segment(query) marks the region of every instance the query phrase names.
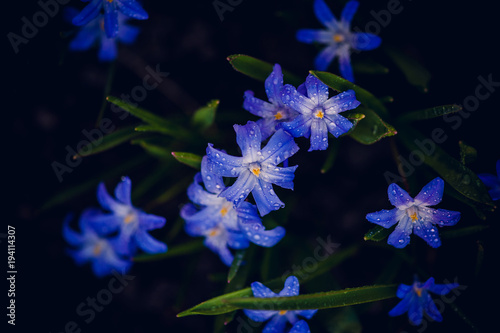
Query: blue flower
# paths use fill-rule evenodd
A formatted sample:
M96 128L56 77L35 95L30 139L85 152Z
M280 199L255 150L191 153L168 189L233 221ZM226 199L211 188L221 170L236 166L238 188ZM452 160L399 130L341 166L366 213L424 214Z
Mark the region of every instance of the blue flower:
M81 26L85 25L98 16L100 13L101 8L104 8L104 30L108 38L112 38L118 35L120 27L119 16L118 14L121 13L129 17L140 20L148 19L148 15L138 2L134 0L91 0L91 2L77 15L73 18L72 23L77 26Z
M430 277L425 283L418 282L417 277L412 285L400 284L396 294L398 298L402 299L389 313L390 316L397 316L407 312L410 322L414 325L421 325L424 310L433 320L440 322L442 321L442 316L434 303L429 293L430 292L440 295L445 295L453 289L458 287L459 283L441 284L435 284L434 278Z
M69 244L79 249L70 249L66 251L75 261L78 265L82 265L90 261L94 274L98 277L102 277L111 274L114 269L123 275L128 271L132 264L130 260L119 256L116 251L116 240L103 237L96 232L85 218L85 211L79 220L79 226L81 233L77 233L68 226L72 216L67 217L63 225L63 237Z
M494 201L499 200L500 198L500 160L498 160L496 164L497 176L490 174L482 173L484 174L478 174L478 176L485 185L490 188L489 193L489 194Z
M131 202L131 180L127 177L123 177L121 181L115 188L115 199L109 195L103 183L99 184L97 192L97 199L104 210L109 211L109 213L104 212L99 209L88 209L84 218L101 234L108 235L118 231L117 240L117 251L122 254L127 255L134 255L138 247L149 254L163 253L167 251L167 246L163 243L156 240L149 235L147 231L160 228L164 226L166 222L165 218L155 215L147 214L141 210L134 207Z
M278 333L284 331L287 321L294 325L291 331L296 332L305 333L309 331L309 328L306 322L301 323L297 317L300 316L310 319L318 310L299 310L289 311L283 310L279 311L265 310L253 310L243 309L244 313L252 320L258 322L263 322L269 320L264 329L263 332L273 332ZM285 297L295 296L299 295L299 284L298 279L294 276L289 276L286 280L282 291L277 294L272 291L261 283L257 282L252 283L251 287L254 297L262 298Z
M310 44L314 42L327 45L318 55L315 59L315 68L322 71L326 70L335 57L338 56L341 75L346 79L352 82L354 81L350 59L351 50L357 50L362 51L371 50L378 47L382 40L377 36L369 33L351 32L350 24L359 4L358 1L348 1L342 12L340 21L337 20L323 0L315 0L314 5L314 11L317 18L327 29L302 29L298 31L296 36L299 41Z
M225 187L221 176L209 172L207 168L207 155L202 159L201 172L195 175L195 181L188 187L188 196L194 204L189 203L182 207L180 214L185 221L185 231L191 236L205 236L205 245L219 255L224 264L231 265L234 257L229 249L243 249L248 247L250 242L266 247L273 246L282 239L285 234L285 228L277 227L272 230L265 230L257 211L256 207L248 202L243 202L238 208L234 208L232 203L225 198L218 196ZM205 186L205 190L201 185L201 181Z
M292 136L282 130L278 130L270 139L265 147L261 151L261 134L259 126L255 122L249 121L245 126L234 125L237 137L237 142L242 152L243 157L235 157L213 148L213 145L209 143L206 151L208 159L207 167L210 172L225 177L238 177L234 184L224 189L219 195L231 202L237 208L252 191L260 215L263 216L273 210L277 210L285 205L274 192L272 183L284 188L293 189L294 173L297 167L278 167L277 165L296 153L299 149Z
M301 321L297 321L290 330L289 333L310 333L310 330L308 325L306 321L304 320L299 320Z
M396 208L389 210L383 210L373 213L367 214L366 218L371 222L379 225L385 228L389 228L398 222L398 224L395 229L388 238L388 244L398 248L404 248L410 241L410 235L413 232L427 242L431 247L435 248L439 247L441 243L436 226L453 226L459 221L461 214L459 212L442 209L435 209L427 207L440 203L443 194L444 186L444 182L441 178L437 177L426 185L414 199L410 197L408 193L396 184L394 183L389 186L388 191L389 200Z
M311 145L308 151L319 150L326 150L328 146L328 132L337 137L349 131L353 125L349 120L339 114L344 111L353 109L361 104L356 99L354 90L348 90L330 98L329 97L328 87L317 78L311 74L309 74L304 85L302 85L297 89L290 85L285 85L282 93L283 103L300 113L292 122L279 123L278 127L282 128L295 137L311 137L310 141Z
M264 101L254 97L254 93L249 90L244 93L244 102L243 107L251 113L262 118L256 122L260 128L263 142L265 140L276 131L276 125L282 122L293 120L298 113L287 106L283 103L281 94L283 87L283 76L281 68L279 64L275 64L274 69L265 81L265 89L269 102Z
M116 37L108 38L103 30L104 24L104 16L100 15L90 21L87 25L83 26L69 45L69 49L73 51L82 51L87 50L97 44L99 48L98 55L99 60L104 62L114 60L117 56L117 40L124 44L132 44L140 32L139 28L131 26L127 24L128 18L119 12L118 19L121 28ZM67 14L71 15L70 9Z

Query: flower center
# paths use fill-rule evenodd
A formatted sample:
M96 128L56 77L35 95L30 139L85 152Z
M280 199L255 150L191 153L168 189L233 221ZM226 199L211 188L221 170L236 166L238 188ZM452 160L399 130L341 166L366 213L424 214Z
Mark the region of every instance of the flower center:
M259 176L261 172L260 164L258 163L253 163L249 165L249 169L255 176L259 177Z
M419 297L421 297L422 292L422 288L420 288L415 285L414 285L413 289L418 296Z
M317 108L314 112L314 116L317 118L322 119L324 117L324 113L322 108Z
M220 211L221 216L223 217L228 213L228 209L227 207L223 207Z
M102 244L100 243L99 243L94 246L93 251L94 256L97 256L102 252L103 248Z
M283 113L280 111L278 111L274 116L276 120L279 120L283 118Z
M215 227L216 228L211 229L209 233L209 237L214 237L220 234L221 230L219 228Z
M124 223L127 224L131 223L131 222L135 221L136 216L134 215L136 214L130 213L126 215L124 219Z
M343 35L341 34L336 34L333 36L333 40L338 43L343 42L345 39Z
M287 312L287 310L281 310L280 312L279 310L279 315L285 315Z
M409 216L412 222L416 222L418 219L418 209L414 206L411 207L406 210L407 215Z

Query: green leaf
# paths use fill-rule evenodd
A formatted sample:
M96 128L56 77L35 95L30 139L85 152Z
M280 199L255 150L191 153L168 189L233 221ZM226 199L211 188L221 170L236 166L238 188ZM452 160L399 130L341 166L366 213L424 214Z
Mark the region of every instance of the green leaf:
M262 81L265 81L273 69L273 65L269 63L255 58L247 55L239 54L227 56L227 59L235 70L255 79ZM283 69L284 82L289 83L295 86L302 84L305 80L298 77Z
M193 125L198 128L204 130L211 126L214 123L216 111L220 102L219 100L211 100L206 106L199 109L195 111L191 120Z
M417 60L395 48L389 47L384 48L385 51L391 59L402 72L410 84L417 87L423 92L427 92L429 83L431 76L428 70L421 65Z
M356 99L362 103L366 107L371 109L375 111L379 116L384 117L388 116L388 111L379 99L372 94L366 90L343 78L334 74L328 72L316 71L311 71L309 72L315 76L324 83L331 88L337 91L342 92L350 89L354 90L356 95Z
M396 135L397 133L393 126L390 125L383 121L373 110L366 108L360 108L360 106L357 110L358 112L362 112L365 116L354 128L349 134L353 139L363 144L368 145L375 143L385 137Z
M396 295L396 285L383 285L379 286L368 286L318 293L287 297L260 298L250 297L229 298L222 301L240 309L267 310L294 310L317 309L322 309L342 307L377 301L395 297Z
M243 262L244 255L245 257L246 250L239 250L235 253L233 261L228 272L227 281L229 283L233 280L244 261Z
M107 99L110 102L120 107L131 114L153 126L147 127L144 126L140 127L140 130L146 130L148 127L150 131L151 130L161 128L163 133L182 138L189 137L189 131L188 131L178 124L173 123L170 121L164 118L154 114L144 109L137 107L126 102L116 97L112 96L108 96Z
M196 253L204 248L203 240L196 240L182 244L169 248L167 252L153 255L147 254L138 255L132 259L135 262L148 262L162 260L169 258Z
M461 159L461 163L465 165L468 164L472 163L476 160L477 156L477 151L474 147L469 146L462 141L459 141L460 153Z
M422 110L413 111L406 113L402 115L398 118L399 121L408 122L419 120L423 120L435 118L448 114L457 112L462 110L462 106L454 104L450 105L438 106Z
M412 128L405 125L401 130L400 138L410 152L420 151L425 163L435 170L443 179L462 195L474 201L488 205L493 206L491 199L485 186L478 176L468 168L449 155L435 143L431 140ZM426 145L425 151L421 148Z
M368 60L360 61L353 61L352 64L353 70L355 73L368 74L387 74L389 71L389 69L381 64L370 59L366 59Z
M387 228L387 229L377 225L368 231L364 236L364 240L367 241L369 240L378 242L383 240L393 231L395 227Z
M77 155L73 156L74 160L79 157L84 157L92 155L106 151L119 145L141 136L142 134L134 131L134 126L120 129L114 132L104 136L98 140L93 141L86 145L80 148Z
M187 165L199 170L201 169L201 166L202 156L187 152L171 152L172 156L180 162Z
M172 159L172 155L170 150L166 147L162 145L156 144L147 140L134 140L133 139L132 144L140 145L143 149L152 155L162 159L164 160L168 160Z

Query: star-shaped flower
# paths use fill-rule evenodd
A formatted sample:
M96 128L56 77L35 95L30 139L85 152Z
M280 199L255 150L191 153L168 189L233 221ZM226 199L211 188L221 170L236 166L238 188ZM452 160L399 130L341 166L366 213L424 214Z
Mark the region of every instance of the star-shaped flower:
M489 190L489 194L491 198L495 201L500 199L500 160L498 160L496 164L496 167L497 175L489 174L486 173L478 174L478 176L485 185L490 188Z
M298 316L304 317L309 320L318 311L313 309L309 310L297 310L289 311L283 310L279 311L265 310L253 310L243 309L244 313L252 320L258 322L263 322L269 320L264 329L263 332L272 332L277 333L284 332L287 321L294 325L291 331L299 333L305 333L310 330L306 322L300 323ZM251 287L254 297L262 298L285 297L295 296L299 295L299 284L298 279L294 276L289 276L286 280L283 288L278 295L258 281L251 284Z
M431 297L429 293L430 292L440 295L445 295L453 289L458 287L459 283L441 284L435 284L434 278L430 277L425 283L418 282L417 277L412 285L400 284L397 291L397 297L402 299L389 313L390 316L397 316L407 312L410 322L414 325L420 325L422 321L424 311L434 320L440 322L442 321L442 317Z
M278 127L282 128L293 136L310 138L310 147L308 151L319 150L326 150L328 146L328 132L337 137L349 131L353 125L347 118L343 117L340 113L348 110L354 109L361 104L356 98L354 90L348 90L339 94L329 98L328 86L323 83L317 78L309 73L304 84L297 89L290 85L285 85L282 94L284 104L300 113L292 122L279 123Z
M195 175L195 181L188 187L188 196L194 204L189 203L183 206L180 213L181 217L186 221L185 230L191 236L205 236L205 245L220 256L222 261L229 266L233 260L233 255L229 249L243 249L249 247L249 241L264 247L271 247L281 240L285 234L285 228L277 227L272 230L265 230L257 211L256 207L248 202L243 202L236 208L225 198L218 195L225 189L222 177L207 171L207 156L203 156L201 167L201 172ZM205 190L201 185L201 181L205 186Z
M318 55L315 59L315 68L319 70L326 70L335 57L338 56L341 75L347 80L353 82L354 78L350 61L350 56L351 50L363 51L375 49L380 45L381 40L378 36L369 33L351 32L351 21L359 5L359 1L350 1L346 3L341 15L341 21L337 20L323 0L315 0L314 5L314 12L320 23L324 25L327 29L302 29L297 32L297 38L300 42L309 43L318 43L327 45Z
M68 249L67 252L75 261L78 265L82 265L88 262L91 262L93 272L98 277L102 277L111 274L114 269L124 275L130 268L132 264L130 260L122 257L116 253L116 240L103 237L96 232L84 217L83 213L79 221L79 226L81 233L76 232L70 228L69 223L72 216L68 216L63 225L63 237L69 244L79 249Z
M212 144L208 144L206 152L208 158L207 169L212 173L225 177L238 177L234 184L224 189L219 195L231 202L236 208L243 202L248 195L252 193L260 215L263 216L271 211L284 207L284 203L280 200L274 191L272 184L289 189L293 189L294 173L297 167L278 167L277 165L284 161L297 152L299 148L290 135L282 130L278 130L269 140L265 147L261 150L261 134L259 126L255 122L249 121L245 126L234 125L237 137L237 141L242 153L243 157L234 157L214 148Z
M388 191L389 200L396 208L389 210L383 210L373 213L367 214L366 218L371 222L379 225L385 228L389 228L398 222L398 224L395 229L388 238L388 244L398 248L404 248L410 241L410 236L413 232L428 243L431 247L436 248L442 244L436 227L453 226L458 222L461 216L460 212L438 209L428 208L441 202L444 189L444 181L438 177L426 184L414 199L410 197L408 193L396 184L394 183L389 186Z
M148 14L137 1L133 0L91 0L91 2L77 15L73 18L72 23L77 26L84 26L99 15L101 8L104 8L104 30L108 38L112 38L117 36L120 28L119 19L119 12L129 17L140 20L148 19ZM81 0L86 2L89 0Z
M128 25L127 22L129 18L119 12L118 18L120 29L116 37L108 38L104 31L104 23L105 17L100 15L93 19L87 24L81 28L69 45L69 49L73 51L82 51L87 50L96 44L99 48L98 55L98 59L104 62L114 60L117 56L117 43L118 41L124 44L132 44L140 32L139 28ZM69 17L73 14L71 9L68 9L67 14Z
M127 177L123 177L121 181L115 188L115 199L109 195L103 183L99 184L97 192L97 198L103 209L110 213L103 212L99 209L88 209L82 218L85 218L100 234L107 235L118 231L117 246L118 252L125 255L134 255L138 247L149 254L163 253L167 251L167 246L163 243L158 241L149 235L148 231L160 228L164 226L166 222L165 218L151 214L147 214L141 210L133 206L131 202L131 180Z
M276 131L276 127L279 123L292 120L299 114L283 103L281 94L283 87L283 74L279 64L275 64L272 72L265 81L265 89L269 102L264 101L254 97L254 93L249 90L244 93L244 100L243 107L251 113L262 118L256 122L260 128L263 142L265 140Z

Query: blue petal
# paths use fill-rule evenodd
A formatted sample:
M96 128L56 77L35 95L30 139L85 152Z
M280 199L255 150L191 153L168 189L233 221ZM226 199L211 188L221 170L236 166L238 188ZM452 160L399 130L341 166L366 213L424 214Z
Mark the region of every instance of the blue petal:
M99 203L102 207L103 208L110 211L120 210L120 208L124 205L122 205L114 200L108 193L105 187L104 183L101 182L98 186L97 193L97 199Z
M309 98L299 93L292 85L286 84L282 91L282 100L284 104L297 111L302 114L311 114L313 110L317 105Z
M142 20L148 19L148 14L141 6L137 1L133 0L117 0L117 5L120 11L124 14L135 19Z
M340 115L325 115L324 117L324 121L326 125L328 130L333 136L337 138L342 135L348 132L353 126L353 124L346 118Z
M113 60L116 59L117 55L117 51L116 40L113 38L108 38L104 35L101 39L101 43L98 54L98 59L103 62L108 62Z
M102 32L98 28L94 29L93 28L83 27L77 34L75 38L71 41L69 45L69 49L73 51L80 51L89 49L97 40Z
M367 220L371 222L379 225L385 228L389 228L393 226L394 224L398 222L399 213L398 215L399 209L395 208L391 210L383 210L376 212L367 214L366 216Z
M228 230L228 236L227 243L228 247L229 247L233 249L244 249L249 247L249 242L247 238L240 232L236 232Z
M276 105L283 105L281 98L281 91L283 87L283 75L282 70L279 64L275 64L271 73L265 80L265 90L267 95L270 102Z
M328 147L328 133L327 126L324 120L316 119L312 119L311 126L310 147L308 150L309 152L315 150L326 150Z
M208 207L198 211L194 206L190 204L185 204L182 208L180 212L180 216L186 221L185 228L186 233L191 236L202 236L209 230L215 227L219 222L219 218L220 216L218 207Z
M265 163L267 164L262 164L261 173L259 176L263 181L270 183L275 184L281 187L293 190L294 186L293 181L295 175L294 173L298 166L288 167L279 167Z
M329 66L335 57L337 53L337 45L331 45L326 47L315 57L314 62L314 68L320 71L324 71L327 70Z
M94 0L89 4L77 15L73 18L72 23L77 26L81 26L85 25L98 16L101 8L103 4L103 0Z
M131 181L129 177L123 177L120 183L116 186L115 191L115 195L116 199L120 201L124 204L127 205L131 205Z
M329 8L323 0L315 0L314 5L314 11L317 18L322 24L328 28L335 30L338 28L338 24L336 19Z
M430 292L432 292L439 295L443 295L447 294L453 289L458 287L460 285L457 283L452 283L448 284L433 284L428 288Z
M278 198L273 189L271 184L264 181L258 178L258 181L255 185L252 192L255 201L259 212L261 216L263 216L274 210L278 210L286 205Z
M253 92L248 90L244 94L244 99L243 108L250 112L250 113L260 117L273 117L276 112L276 106L270 103L264 101L255 97Z
M260 119L256 122L259 127L261 131L261 135L262 141L264 141L268 138L274 133L276 132L276 130L277 124L281 121L277 121L274 117L264 118Z
M415 198L415 203L418 205L432 206L440 203L443 195L444 187L444 182L441 178L437 177L424 186L417 196Z
M296 153L299 149L292 136L285 132L284 130L280 129L272 136L266 145L262 150L262 158L261 163L267 163L273 165L277 165Z
M353 17L356 12L360 2L356 1L352 0L352 1L347 2L341 14L341 20L346 23L350 23Z
M245 161L250 161L254 162L259 159L259 155L261 148L261 136L260 129L256 123L252 121L248 121L246 125L242 126L238 125L234 125L233 127L236 133L237 138L237 143L240 148L242 152L242 155Z
M310 330L308 325L306 321L302 320L296 322L293 326L289 332L290 333L310 333Z
M394 308L390 310L388 314L393 317L398 316L408 311L413 300L415 302L414 295L410 293L408 293Z
M434 320L438 322L441 322L442 320L442 316L438 309L437 308L434 302L429 294L426 294L425 312Z
M478 176L481 180L487 187L494 188L498 187L500 185L500 181L498 177L494 175L490 174L482 173L483 174L478 174Z
M314 106L319 106L323 104L328 98L329 93L328 90L328 86L326 85L313 75L309 74L306 79L305 85L307 90L307 95L310 100L316 105Z
M100 278L105 276L111 274L112 270L112 268L107 262L100 260L94 260L92 263L92 269L96 277Z
M277 227L271 230L265 230L265 228L259 220L240 220L239 224L241 231L246 238L253 243L260 246L267 247L272 247L277 243L284 237L285 233L285 229L282 227Z
M263 322L267 320L271 317L275 315L276 315L277 311L257 310L253 310L243 309L244 313L253 321L258 322Z
M438 232L437 227L432 224L431 222L423 220L418 220L414 228L414 233L428 243L429 246L436 248L441 245L441 241Z
M302 310L296 311L296 314L308 319L311 319L318 310L312 309L310 310Z
M494 189L488 191L488 192L493 201L499 200L500 198L500 188L496 188Z
M206 152L208 160L207 166L207 170L214 173L224 177L237 177L243 169L242 167L243 157L235 157L227 154L219 150L213 148L213 145L209 143Z
M196 173L193 183L189 186L187 190L187 194L190 200L194 203L201 205L207 206L215 204L221 201L218 199L216 194L210 193L204 190L200 183L202 181L202 177L200 173Z
M256 186L257 180L255 175L253 175L248 169L241 172L241 173L233 185L224 189L219 195L220 196L226 198L228 201L233 203L234 207L238 207L239 204L244 200L245 200L249 193L253 191Z
M276 315L267 323L262 332L263 333L283 333L287 322L286 316L282 315Z
M388 244L393 246L397 248L404 248L410 241L410 236L412 232L412 228L413 226L411 221L409 217L404 216L400 221L393 232L392 232L388 238Z
M452 226L454 225L460 220L461 214L460 212L447 210L443 209L433 209L429 208L431 218L430 221L440 226Z
M401 209L405 209L412 205L414 201L405 190L404 191L401 187L394 183L393 183L389 185L388 190L388 196L390 201L392 205Z
M355 91L351 89L340 93L332 97L326 101L323 105L326 115L334 115L345 111L354 109L360 105L360 102L356 98Z
M305 115L300 115L290 122L280 123L277 127L282 129L294 137L304 137L309 138L310 134L310 130L312 119L311 115L303 116Z
M352 47L357 50L366 51L374 49L381 45L381 39L379 36L369 33L355 33L353 37L352 43L353 43Z
M81 219L89 224L98 234L102 235L106 235L115 231L119 228L122 223L123 219L120 217L113 214L105 213L98 209L90 208L85 210L81 215Z
M125 44L132 44L136 39L140 32L140 28L124 24L122 24L119 29L118 35L117 37L120 41L121 42Z
M408 293L412 291L412 285L400 284L396 293L396 296L401 299L405 297Z
M332 32L326 30L314 29L301 29L297 31L296 36L297 40L300 42L306 43L310 44L316 42L324 44L329 44L332 40Z
M410 305L408 312L408 317L410 321L413 325L420 325L423 318L424 303L425 299L424 297L428 296L428 294L424 291L423 290L422 297L418 297L414 294L413 293L414 297Z
M354 82L354 79L353 72L350 60L350 51L348 47L345 47L340 50L339 51L339 62L340 72L342 76L342 77L351 82Z
M84 241L84 237L70 228L69 224L73 217L73 214L68 214L65 218L63 224L63 237L70 245L77 246L81 245Z
M254 297L263 298L268 298L277 297L278 295L271 290L260 282L253 282L251 285L252 292Z
M225 187L222 177L208 170L208 158L206 155L202 158L201 167L201 177L207 191L214 194L219 194Z
M140 248L147 253L151 254L162 253L167 252L167 245L155 239L145 231L139 230L135 234L135 240L139 248Z
M118 15L119 13L115 5L115 3L107 1L103 1L104 11L104 28L107 38L113 38L117 36L119 31L119 24Z
M299 290L300 288L298 279L294 276L289 276L286 280L284 284L284 288L282 290L279 294L279 297L284 297L295 296L299 295Z
M145 230L152 230L161 228L165 225L166 221L166 218L151 214L139 213L138 216L140 229Z

